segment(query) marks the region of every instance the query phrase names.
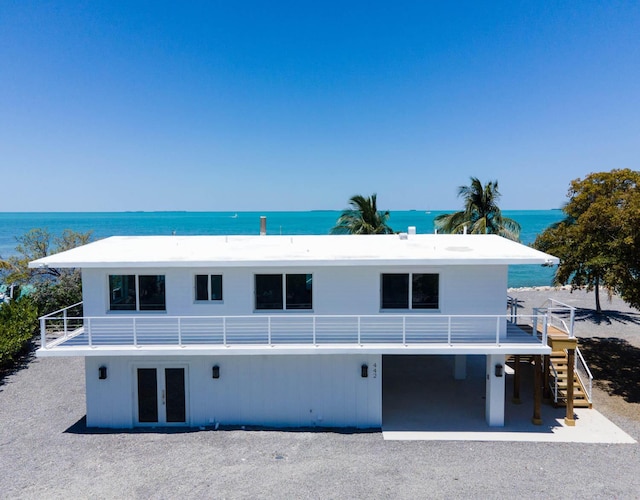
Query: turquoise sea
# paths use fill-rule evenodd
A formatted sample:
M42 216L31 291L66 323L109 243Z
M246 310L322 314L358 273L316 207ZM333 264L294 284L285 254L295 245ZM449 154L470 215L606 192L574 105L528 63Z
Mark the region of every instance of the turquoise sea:
M339 216L341 211L312 211L308 212L115 212L92 212L0 213L0 256L5 257L15 254L16 238L33 228L47 228L52 234L60 234L65 228L80 232L92 231L96 239L114 235L166 235L175 234L186 235L207 234L211 235L238 234L259 234L259 219L261 215L267 216L267 233L291 235L302 234L328 234ZM553 223L562 219L563 213L558 210L541 210L537 211L503 211L505 215L518 221L522 225L521 240L526 244L533 242L537 234ZM406 231L409 226L416 226L418 233L433 233L433 218L444 211L391 211L390 226L397 231ZM554 269L537 266L512 266L509 275L509 287L519 287L547 285L551 284Z

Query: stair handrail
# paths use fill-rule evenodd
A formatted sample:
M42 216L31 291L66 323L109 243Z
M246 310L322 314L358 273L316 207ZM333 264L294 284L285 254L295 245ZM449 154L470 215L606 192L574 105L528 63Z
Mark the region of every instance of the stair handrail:
M576 354L574 364L575 372L579 379L582 385L585 390L588 401L592 404L592 394L593 376L579 348L576 345L575 352ZM582 368L586 374L588 381L586 384L581 375L580 368Z
M553 373L553 379L554 381L552 386L550 382L550 386L553 390L554 398L554 403L558 403L558 374L553 364L554 363L549 363L549 367L550 367Z
M544 310L534 307L532 317L532 334L538 338L540 338L543 344L547 345L548 330L549 320L548 313ZM539 317L541 317L541 332L538 331L538 325Z
M541 306L536 309L542 313L546 314L551 318L558 320L569 336L569 338L575 338L574 330L575 322L575 307L549 297ZM553 314L556 311L569 312L569 325L564 319L557 315Z

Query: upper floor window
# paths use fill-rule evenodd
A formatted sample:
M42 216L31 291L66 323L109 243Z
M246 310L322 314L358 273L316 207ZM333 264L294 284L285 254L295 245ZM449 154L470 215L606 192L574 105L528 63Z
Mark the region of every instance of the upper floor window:
M109 288L110 310L115 311L121 310L128 311L149 311L166 310L165 283L165 275L109 275Z
M222 292L222 275L195 275L195 294L197 301L222 301L223 297Z
M409 273L398 273L392 274L381 274L381 305L382 309L439 309L439 274Z
M255 277L255 291L256 301L255 308L258 310L279 310L312 309L312 274L257 274Z

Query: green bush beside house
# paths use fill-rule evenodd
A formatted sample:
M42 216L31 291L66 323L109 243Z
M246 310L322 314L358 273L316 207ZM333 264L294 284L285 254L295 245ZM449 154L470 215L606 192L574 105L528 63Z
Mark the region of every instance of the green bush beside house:
M12 301L0 304L0 370L4 370L11 367L18 358L28 350L30 342L38 325L38 312L37 307L32 298L26 296Z

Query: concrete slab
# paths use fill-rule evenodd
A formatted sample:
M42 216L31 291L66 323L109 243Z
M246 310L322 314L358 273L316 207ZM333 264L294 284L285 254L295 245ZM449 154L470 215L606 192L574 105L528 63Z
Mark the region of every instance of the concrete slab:
M533 375L530 365L522 365L521 404L514 404L511 400L514 379L509 370L506 374L505 426L497 428L488 426L485 417L485 356L467 356L467 379L459 380L454 379L455 365L453 356L383 356L383 439L388 440L440 440L562 442L589 443L635 443L636 441L595 409L576 409L576 426L570 427L564 424L565 409L543 404L542 411L543 425L532 425L531 420L533 412Z

